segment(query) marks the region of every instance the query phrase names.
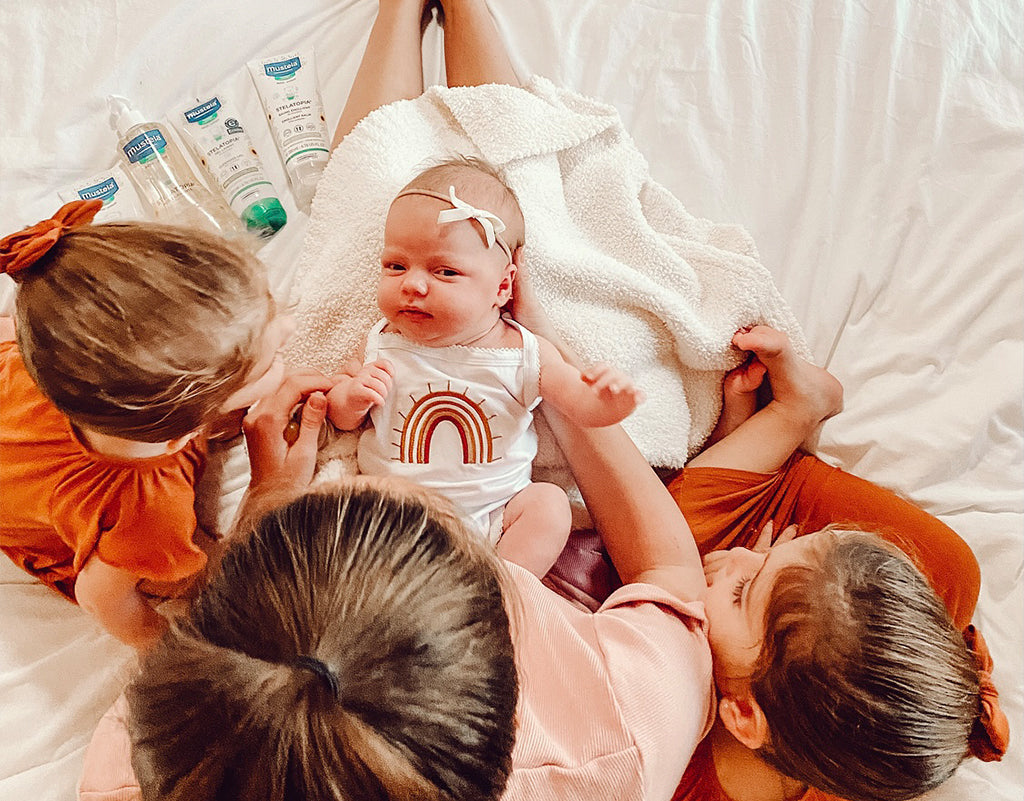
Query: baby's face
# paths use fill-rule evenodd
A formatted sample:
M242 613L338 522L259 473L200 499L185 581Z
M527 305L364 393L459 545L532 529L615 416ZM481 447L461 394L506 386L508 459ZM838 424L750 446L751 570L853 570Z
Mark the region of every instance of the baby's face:
M468 220L437 224L438 212L451 207L443 201L427 196L409 195L397 198L389 211L385 231L381 276L378 286L378 305L393 329L412 341L435 347L472 343L492 329L499 319L501 308L510 297L514 270L503 250L496 245L488 248L478 224Z
M728 691L731 682L746 682L751 675L765 635L765 610L779 571L788 566L814 564L813 550L818 543L820 532L802 536L774 546L768 552L757 552L740 547L708 553L704 558L704 570L709 587L706 598L705 609L708 620L708 637L712 652L714 676L720 690Z

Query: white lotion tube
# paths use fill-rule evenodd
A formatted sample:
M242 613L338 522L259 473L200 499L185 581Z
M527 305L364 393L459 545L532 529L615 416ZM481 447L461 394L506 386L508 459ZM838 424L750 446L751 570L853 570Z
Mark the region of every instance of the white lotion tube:
M144 220L151 216L147 211L145 205L128 176L118 164L111 168L59 191L58 195L61 201L66 203L78 200L100 199L104 205L93 220L97 223L124 220Z
M248 62L248 67L264 109L299 209L308 212L316 186L330 153L329 147L330 141L315 69L313 49L304 49L299 51Z
M267 177L250 138L239 121L237 112L221 94L202 100L196 100L178 109L174 119L189 148L208 176L209 184L218 186L231 207L250 231L264 237L271 236L285 224L287 218L273 185Z

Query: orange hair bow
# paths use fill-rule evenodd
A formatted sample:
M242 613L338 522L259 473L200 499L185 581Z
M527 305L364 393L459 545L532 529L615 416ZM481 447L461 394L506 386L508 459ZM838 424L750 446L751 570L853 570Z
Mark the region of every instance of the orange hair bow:
M1000 707L998 693L991 677L993 661L981 633L971 624L964 630L964 639L973 656L978 669L979 681L980 710L969 737L969 750L972 755L985 762L1000 760L1005 753L1009 740L1009 726L1007 717Z
M75 200L62 206L52 217L25 228L0 240L0 271L14 277L19 273L33 265L55 245L65 231L77 226L90 223L103 205L102 200Z

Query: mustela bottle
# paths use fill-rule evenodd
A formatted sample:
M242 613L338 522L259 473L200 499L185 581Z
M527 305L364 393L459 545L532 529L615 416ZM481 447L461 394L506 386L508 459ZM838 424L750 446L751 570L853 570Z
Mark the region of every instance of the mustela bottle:
M239 219L224 201L209 191L195 175L182 154L162 125L148 120L123 97L112 95L108 97L111 126L117 131L121 156L127 172L159 221L187 226L199 226L231 238L241 237L245 232Z

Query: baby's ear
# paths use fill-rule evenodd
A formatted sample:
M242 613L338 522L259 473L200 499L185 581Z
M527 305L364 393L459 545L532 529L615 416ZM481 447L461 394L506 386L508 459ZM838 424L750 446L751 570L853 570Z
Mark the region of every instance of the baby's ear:
M515 278L518 269L513 261L506 266L498 288L498 301L497 305L501 307L508 303L512 297Z
M740 695L726 695L719 699L718 714L727 730L741 743L753 751L768 743L770 731L764 713L751 694L747 692Z

